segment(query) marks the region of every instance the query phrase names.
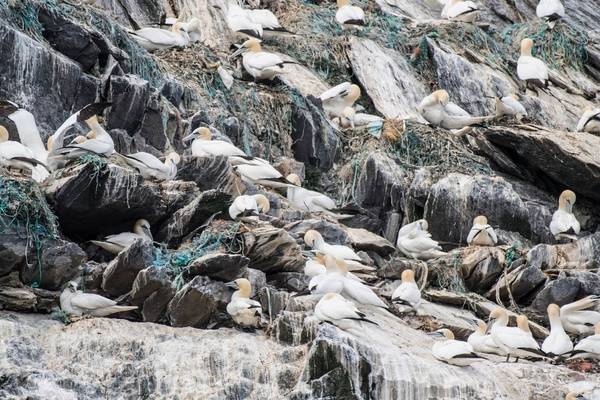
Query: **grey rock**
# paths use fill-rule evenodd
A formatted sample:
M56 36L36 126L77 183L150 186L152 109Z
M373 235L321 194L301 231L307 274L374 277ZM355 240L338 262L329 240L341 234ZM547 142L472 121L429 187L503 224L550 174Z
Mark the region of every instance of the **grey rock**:
M154 292L144 300L142 307L142 317L144 322L157 322L166 320L166 313L168 305L175 295L177 291L173 286L163 286Z
M162 3L158 2L143 0L126 0L122 1L116 0L97 0L96 5L105 10L114 18L124 25L136 29L145 26L159 23L164 19L165 11ZM133 20L138 26L132 25Z
M236 254L213 253L205 255L191 262L187 269L187 274L190 276L202 275L207 276L212 279L228 282L243 276L247 273L247 267L250 261L249 259L243 256Z
M483 293L496 283L503 271L505 258L503 249L491 247L490 248L484 247L476 248L468 248L463 252L462 261L462 273L464 281L468 289L474 292Z
M564 305L576 300L581 288L581 283L577 278L567 277L559 277L558 279L550 282L537 294L531 306L536 310L543 313L546 312L547 306L552 303L557 304L560 306Z
M272 320L284 310L286 309L289 300L291 296L289 292L284 290L280 290L268 286L264 286L259 293L259 300L268 317Z
M262 226L242 234L244 245L245 256L251 259L249 267L260 270L268 274L279 272L302 272L305 262L302 256L300 247L292 237L286 230L267 226Z
M348 228L346 230L350 244L357 250L372 251L384 257L394 253L396 250L395 246L386 239L364 229Z
M580 292L578 297L583 297L591 295L600 295L600 277L597 273L585 271L573 271L569 276L576 278L580 283Z
M262 271L256 269L250 268L246 268L246 272L244 277L249 280L252 289L250 297L254 297L261 293L263 288L267 286L267 279L266 274Z
M103 274L102 289L111 296L119 296L129 292L139 272L152 264L154 257L154 249L151 242L142 239L138 239L130 246L117 255L108 265Z
M423 270L426 263L422 261L406 259L406 258L392 257L389 259L384 261L382 265L377 269L377 276L386 279L393 279L397 280L401 279L401 275L403 271L407 269L411 269L417 272L417 279L419 276L417 271Z
M88 261L79 266L79 274L80 278L79 287L84 291L100 291L102 282L103 273L107 266L108 265L104 263L100 263L93 261Z
M141 270L138 272L132 285L129 297L131 305L139 305L152 294L163 287L171 285L170 278L165 269L158 268L154 266L150 266Z
M0 310L6 310L24 312L49 313L56 304L60 293L32 287L26 286L20 281L18 273L15 271L10 274L0 278Z
M214 282L205 277L197 276L195 278L178 291L168 305L167 315L171 325L179 327L186 326L201 328L206 328L211 319L219 307L223 307L231 296L231 292L227 288L223 282Z
M290 235L299 240L303 238L305 233L309 230L317 230L323 237L326 242L336 244L343 244L347 243L348 235L345 229L340 225L321 219L301 219L286 225L284 228Z
M268 276L268 280L269 284L278 288L287 290L295 292L302 292L307 290L310 278L303 273L295 272L279 272L281 273L272 274Z
M25 239L14 233L3 232L0 244L0 276L7 275L14 270L20 269L24 262L27 254L27 244Z
M177 179L195 182L199 189L203 191L214 189L221 190L231 194L235 193L235 187L243 188L245 186L233 171L226 157L194 157L190 155L185 155L178 167Z

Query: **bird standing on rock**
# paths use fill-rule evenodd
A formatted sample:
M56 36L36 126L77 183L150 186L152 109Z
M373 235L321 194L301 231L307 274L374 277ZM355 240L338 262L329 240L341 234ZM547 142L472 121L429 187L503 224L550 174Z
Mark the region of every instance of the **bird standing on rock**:
M521 51L517 66L517 74L519 78L527 84L531 84L532 86L544 88L548 86L549 75L548 68L542 60L532 56L532 50L534 43L532 39L526 38L521 41Z
M209 128L204 127L197 128L181 140L185 143L193 139L191 149L192 155L196 157L217 156L237 156L246 157L246 153L231 143L223 140L212 140L212 134Z
M227 286L236 290L233 294L230 301L226 307L226 311L232 318L235 323L244 328L258 328L261 326L262 310L261 304L257 301L250 299L252 288L250 282L244 278L240 278L226 284Z
M498 240L497 236L493 228L488 223L488 219L484 216L478 216L473 220L473 225L469 233L467 238L467 242L469 245L480 246L494 246L497 244Z
M490 324L494 320L491 330L491 335L495 343L507 356L506 361L508 362L511 355L517 358L522 357L539 357L544 355L541 350L538 343L534 340L530 333L519 327L508 327L508 313L502 308L498 307L490 312Z
M357 309L353 302L346 299L338 293L326 293L315 306L314 315L319 322L328 322L336 326L341 329L346 330L352 329L357 327L358 323L365 322L370 324L377 325L377 323L367 318L366 315Z
M510 95L500 98L496 98L496 115L500 117L505 115L508 116L514 116L518 119L528 115L526 110L524 106L520 103L515 95Z
M573 206L576 200L576 196L574 192L570 190L564 190L559 197L559 206L558 210L554 212L550 226L550 230L551 232L557 240L562 237L564 237L576 240L576 235L580 234L580 225L577 219L573 213Z
M474 351L482 353L492 354L496 354L504 356L507 355L496 344L490 334L486 334L487 327L485 323L481 320L477 320L477 329L468 337L467 342L473 347Z
M14 169L24 171L29 171L33 176L33 172L38 165L45 167L43 163L35 158L33 152L22 144L18 142L8 140L9 138L9 134L6 128L0 125L0 164L10 169Z
M153 241L153 237L150 229L150 225L148 221L144 219L138 219L134 225L133 232L127 232L106 236L104 240L102 241L91 240L90 242L114 255L116 255L133 244L136 240L141 239Z
M428 121L431 125L441 127L445 129L461 129L467 126L479 124L493 119L496 116L491 116L473 117L467 112L455 104L449 101L449 93L445 90L438 90L423 99L419 106L419 111L423 118Z
M324 111L329 119L338 118L345 118L345 114L347 108L351 108L361 95L361 91L359 86L348 82L344 82L322 93L319 97L322 103Z
M415 281L415 275L413 270L407 269L401 273L401 279L402 283L395 289L391 297L392 302L395 304L401 304L409 306L416 312L421 303L421 293L419 288Z
M561 306L560 311L560 316L564 329L570 333L580 335L588 335L594 332L594 326L600 322L600 313L594 309L600 304L600 296L591 295L577 301Z
M84 293L77 288L77 283L72 280L60 295L60 307L63 312L70 316L86 316L103 317L113 314L137 309L137 306L125 306L117 305L116 301L104 297L96 294Z
M261 41L257 39L253 38L244 42L238 50L232 54L232 59L241 54L242 54L242 64L245 70L256 80L271 80L280 75L285 74L284 65L285 63L279 55L263 51L261 47Z
M542 345L542 350L550 356L561 356L572 351L573 349L573 344L564 329L560 317L560 307L555 304L550 304L547 309L551 329L550 334L544 341Z
M400 229L397 240L397 248L406 256L414 259L427 260L447 255L442 250L437 241L431 239L431 234L427 231L428 227L427 220L421 219L405 226Z
M176 47L184 47L188 45L190 41L190 38L188 33L181 22L177 22L172 26L171 31L163 29L151 27L144 28L134 31L130 31L129 33L136 42L145 49L150 52ZM199 28L199 23L191 25L194 28Z
M600 322L595 324L594 334L583 339L574 347L573 358L584 358L600 360Z
M235 198L235 199L229 208L229 215L234 220L238 219L245 220L258 221L258 217L260 213L267 214L270 209L270 203L267 197L261 194L255 195L242 195Z
M361 29L365 24L365 16L364 12L360 7L354 6L350 4L350 0L337 0L337 4L338 8L335 18L337 22L341 25L344 30L351 29Z

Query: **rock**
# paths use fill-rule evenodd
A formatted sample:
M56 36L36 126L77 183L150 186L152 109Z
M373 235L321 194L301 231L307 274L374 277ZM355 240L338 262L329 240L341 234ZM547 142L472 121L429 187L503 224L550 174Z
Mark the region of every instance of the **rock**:
M591 295L600 295L600 277L597 273L585 271L574 271L569 275L575 278L580 282L580 292L578 297L583 297Z
M187 274L190 276L202 275L207 276L212 279L228 282L243 276L247 273L246 269L250 261L248 258L237 254L232 254L215 253L205 255L193 261L187 268Z
M178 167L177 179L195 182L200 190L204 191L214 189L220 190L230 194L234 194L236 186L240 188L245 187L238 176L234 173L226 157L195 157L191 156L184 156L182 162Z
M352 65L352 70L376 108L387 119L405 119L412 117L425 122L416 112L419 104L427 94L424 85L420 83L408 62L395 51L388 48L384 50L372 40L353 36L350 40L349 58Z
M534 265L543 270L550 269L595 268L598 266L598 262L600 255L600 234L594 234L582 238L574 242L558 245L553 245L541 244L533 247L527 254L527 258L530 265Z
M24 312L49 313L53 307L57 304L59 293L31 287L23 285L20 280L16 271L8 275L0 278L0 310L6 310Z
M78 285L79 288L84 291L100 291L101 287L104 270L106 269L107 265L103 263L99 263L94 261L88 261L83 263L79 268L80 281Z
M3 232L1 241L0 242L0 276L7 275L14 270L20 269L24 262L27 254L27 245L25 240L17 234L10 234L7 232Z
M291 296L289 292L284 290L279 290L268 286L264 286L259 293L259 300L263 308L271 320L275 319L282 311L286 309Z
M138 239L128 248L120 252L108 265L103 274L102 289L111 296L120 296L130 291L135 280L139 272L151 265L154 259L154 249L151 242L142 239Z
M279 272L299 272L303 271L305 261L301 253L301 249L293 238L288 234L286 230L266 226L262 226L242 234L244 245L245 256L251 259L249 267L260 270L268 274Z
M273 164L274 168L278 170L282 175L286 177L291 174L295 174L299 176L301 180L305 180L305 166L303 162L300 162L292 158L280 158L277 162Z
M537 266L526 266L524 265L508 273L505 280L502 276L496 284L485 296L492 300L496 300L496 293L498 293L502 301L508 301L510 298L507 288L507 282L510 289L510 293L517 303L525 303L530 302L531 297L535 295L544 285L548 278Z
M96 5L109 13L122 24L133 28L134 30L144 26L160 23L163 19L165 15L165 11L162 3L158 2L143 0L126 0L122 1L116 0L97 0ZM135 21L136 27L131 21Z
M462 275L465 283L468 289L474 292L483 293L489 289L495 283L502 273L504 268L505 258L504 249L493 247L476 247L467 247L462 254Z
M278 273L272 274L268 276L269 284L274 286L278 288L286 289L290 291L297 292L305 292L308 288L308 284L310 280L304 273L296 272L282 272Z
M21 278L24 283L30 285L35 282L41 288L49 290L61 290L65 284L78 273L79 267L86 257L85 253L80 247L73 243L60 240L52 240L42 243L39 253L34 258L38 260L31 266L24 265L21 270Z
M197 276L195 278L178 291L170 302L168 306L167 316L172 326L180 327L189 326L199 328L206 328L213 315L221 305L222 308L231 296L231 290L230 292L223 282L215 282L205 277Z
M218 213L226 215L230 200L230 195L220 191L214 190L209 190L202 193L184 207L179 209L171 215L161 226L156 235L157 239L172 246L180 242L180 240L195 230L208 220L212 216Z
M559 277L559 279L549 282L536 296L532 304L533 308L541 313L545 313L548 305L552 303L558 304L560 306L567 304L576 300L581 288L581 284L578 279L565 277L563 278Z
M158 322L165 323L166 319L165 317L168 305L175 295L177 291L173 286L163 286L154 292L144 300L142 307L142 317L144 322Z
M250 297L252 298L257 296L267 284L267 279L265 273L259 270L251 268L246 268L246 272L244 277L250 281L251 287L252 289Z
M422 261L406 259L406 258L393 257L388 260L385 260L382 266L377 269L377 275L382 278L387 279L393 279L397 280L401 279L401 275L403 271L407 269L411 269L417 272L417 276L422 269L426 266L426 263Z
M292 112L292 138L293 140L292 149L295 159L302 162L306 165L315 167L324 172L329 171L333 166L341 146L340 140L323 113L320 101L316 98L311 96L293 103Z
M149 267L139 272L132 286L130 297L130 304L135 305L141 305L141 311L144 322L158 322L165 313L169 303L176 293L176 289L172 286L171 281L166 271L155 267Z
M347 243L348 235L347 230L337 224L321 219L303 219L287 224L284 228L290 235L298 240L302 239L308 230L317 230L323 237L325 241L329 243L342 244Z
M364 229L347 228L346 230L350 244L357 250L372 251L384 257L394 253L396 249L394 245L384 238Z

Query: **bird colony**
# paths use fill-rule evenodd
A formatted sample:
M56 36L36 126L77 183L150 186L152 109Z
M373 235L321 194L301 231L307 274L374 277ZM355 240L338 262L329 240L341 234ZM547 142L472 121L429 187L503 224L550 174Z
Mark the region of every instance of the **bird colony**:
M2 12L32 12L0 32L21 44L0 50L19 75L8 89L0 89L0 215L4 237L0 242L0 320L7 324L21 312L46 313L66 324L64 333L100 318L117 319L134 331L141 321L180 327L233 332L241 338L282 342L325 358L324 337L350 344L373 364L362 378L350 355L334 360L348 377L322 381L321 396L314 385L319 362L286 377L290 398L597 399L600 394L597 361L600 357L600 238L596 233L600 219L600 140L600 71L591 66L564 72L564 54L546 54L582 12L556 0L542 0L519 20L539 28L510 42L508 60L498 73L467 45L497 33L514 15L493 18L496 2L451 0L417 1L411 11L397 1L292 1L294 6L268 1L113 1L86 2L39 1L29 6L8 5ZM285 123L294 136L265 137L259 126L244 122L251 112L237 105L258 102L257 91L273 100L289 89L304 102ZM353 73L326 81L305 60L324 56L315 52L285 54L291 43L319 44L325 36L305 30L310 24L324 26L350 51L341 62ZM424 146L445 137L442 152L451 168L463 162L446 158L459 151L463 160L486 160L490 175L445 173L440 164L411 164L384 154L386 149L399 149L413 137L412 149L425 157L435 151ZM42 76L59 100L42 104L32 97L32 76L48 67L37 60L17 61L22 47L32 41L36 43L25 55L44 52L77 72L70 81ZM385 357L415 351L430 373L442 367L442 382L416 382L398 372L389 388L378 379L404 367L389 367ZM204 92L188 74L169 78L183 81L159 88L140 77L147 62L164 70L208 71L219 92L203 103ZM60 34L88 34L85 50L97 54L97 62L88 68L66 46L55 38ZM122 33L119 41L70 21L67 11L109 21ZM391 33L424 31L416 46L402 54L403 42L383 51L378 43ZM467 34L462 52L457 53L430 29ZM544 379L538 398L528 370L551 368L557 379ZM259 394L247 388L237 397L225 394L210 398L289 398L276 391ZM234 122L210 117L223 93L230 93L218 111L235 113ZM26 390L0 384L2 398L19 398ZM271 109L261 109L258 118L265 123L281 118ZM43 27L40 38L25 22L32 14ZM484 381L465 390L448 379ZM496 386L496 368L508 375L506 387ZM18 340L6 329L1 343ZM55 389L38 388L38 399ZM380 50L360 52L360 43ZM433 65L439 69L433 76L424 71ZM80 94L98 82L91 95ZM348 385L348 393L331 389ZM162 397L156 387L149 398ZM589 50L588 59L600 56ZM152 20L156 8L161 18Z

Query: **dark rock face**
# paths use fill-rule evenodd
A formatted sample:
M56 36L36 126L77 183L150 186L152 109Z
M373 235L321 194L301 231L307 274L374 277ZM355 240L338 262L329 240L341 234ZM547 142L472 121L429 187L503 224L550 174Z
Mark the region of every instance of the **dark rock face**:
M285 230L266 226L257 228L250 232L242 234L245 246L245 255L251 260L249 266L262 271L268 274L278 272L302 272L305 262L302 256L300 248L296 242Z
M129 0L125 1L115 0L97 0L97 5L108 12L121 23L134 29L139 29L140 26L150 25L159 23L164 19L165 11L161 2L142 0ZM133 20L138 26L132 25Z
M21 267L24 263L27 251L26 241L18 235L4 232L2 234L2 239L0 243L0 276L8 275L12 271Z
M229 300L231 296L231 291L221 282L215 282L205 277L197 276L177 292L169 304L167 315L171 325L179 327L186 326L201 328L206 328L211 319L219 307L223 308Z
M293 127L292 138L294 142L292 148L296 160L303 162L308 165L318 167L321 171L325 172L331 169L336 158L340 147L340 142L334 130L324 116L318 99L310 96L301 102L295 102L292 111L292 125Z
M216 253L203 256L193 261L187 268L187 273L191 276L201 275L206 276L212 279L228 282L236 279L246 274L247 272L246 268L251 260L241 255L231 254Z
M139 271L151 265L154 258L153 248L151 243L142 239L138 239L128 248L119 253L114 260L110 262L103 274L102 289L111 296L120 296L130 291Z
M537 295L532 304L533 308L540 312L546 312L547 306L552 303L558 304L560 306L567 304L576 300L581 288L581 282L576 278L560 278L547 284Z
M233 171L226 157L202 157L184 156L178 168L177 179L195 182L201 190L219 189L228 193L234 193L233 189L238 183L241 189L244 185Z
M0 278L0 310L6 310L24 312L28 312L49 313L58 300L59 292L49 291L43 289L33 288L23 285L20 280L16 271L8 275Z
M343 244L347 243L348 235L345 230L338 225L321 219L303 219L286 225L284 229L295 238L302 239L308 230L316 230L321 234L326 242L334 244Z
M130 304L141 306L142 317L145 322L157 322L165 314L168 304L175 294L176 290L172 285L166 271L155 267L149 267L142 270L138 273L132 286Z
M282 272L278 273L269 275L269 283L279 288L284 288L291 291L296 292L302 292L308 289L308 284L310 280L304 273L294 272Z
M251 268L246 268L246 273L244 277L249 280L251 284L252 290L250 297L252 298L258 295L261 291L267 284L266 274L259 270Z

